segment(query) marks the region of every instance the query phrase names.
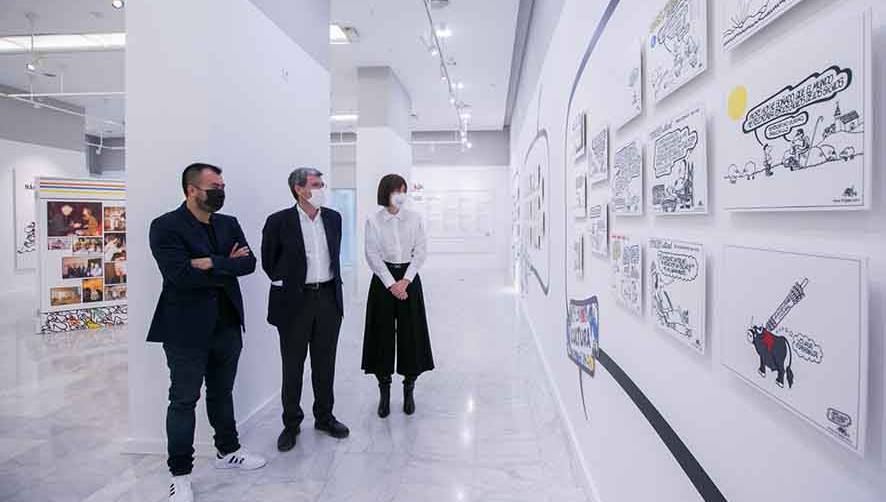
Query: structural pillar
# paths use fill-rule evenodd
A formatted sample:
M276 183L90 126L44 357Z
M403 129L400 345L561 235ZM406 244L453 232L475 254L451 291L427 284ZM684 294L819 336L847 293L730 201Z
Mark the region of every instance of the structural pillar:
M377 188L380 178L386 174L400 174L410 183L412 166L411 131L410 127L411 99L408 93L394 72L390 67L360 67L358 71L358 103L359 113L356 148L356 206L357 284L356 293L359 300L365 300L371 275L364 253L364 232L366 219L378 210L377 199Z

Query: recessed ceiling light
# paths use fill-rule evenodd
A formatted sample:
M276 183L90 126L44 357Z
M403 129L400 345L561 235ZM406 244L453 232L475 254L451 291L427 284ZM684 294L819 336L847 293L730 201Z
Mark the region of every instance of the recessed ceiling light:
M126 38L125 32L115 33L68 34L34 35L33 40L33 50L43 53L52 52L69 52L99 50L115 50L125 48ZM0 38L0 54L19 54L31 52L31 36L10 36Z
M333 122L355 122L359 119L359 115L355 113L342 113L338 114L332 114L329 119Z
M36 72L37 68L34 62L28 62L26 65L26 67L27 71L32 72Z
M113 8L117 9L121 9L123 8L125 4L124 0L112 0L111 4Z
M441 23L435 27L435 33L438 38L450 38L453 34L449 27L445 23Z
M457 89L461 90L464 89L465 86L463 82L458 82L456 85Z
M359 40L359 35L356 29L350 26L343 26L336 24L330 24L329 31L329 38L330 44L337 45L342 45L354 43Z

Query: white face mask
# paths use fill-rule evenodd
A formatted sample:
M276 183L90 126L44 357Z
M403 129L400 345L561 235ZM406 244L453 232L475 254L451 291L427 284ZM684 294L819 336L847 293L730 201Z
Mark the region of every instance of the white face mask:
M317 209L319 209L327 203L327 197L326 190L323 188L319 189L311 189L311 197L306 201L308 202Z
M406 204L407 200L407 195L404 193L393 193L390 198L391 205L397 208L402 208Z

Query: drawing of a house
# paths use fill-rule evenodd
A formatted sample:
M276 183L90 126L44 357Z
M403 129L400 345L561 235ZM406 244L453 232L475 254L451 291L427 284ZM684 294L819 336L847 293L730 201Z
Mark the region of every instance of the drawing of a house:
M860 114L854 110L844 114L842 112L838 101L834 115L834 123L825 130L825 136L828 136L832 134L845 132L849 133L854 132L860 128L862 124Z

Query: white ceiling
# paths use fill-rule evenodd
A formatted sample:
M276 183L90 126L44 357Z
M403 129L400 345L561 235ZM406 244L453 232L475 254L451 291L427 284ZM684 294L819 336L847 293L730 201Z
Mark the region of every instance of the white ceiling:
M457 130L457 117L440 76L438 59L431 56L419 40L430 32L422 0L331 0L331 22L356 26L361 36L357 44L331 46L332 112L353 112L358 110L356 69L360 66L391 66L412 97L415 130ZM449 69L453 80L465 82L460 98L471 106L471 130L501 130L504 120L519 0L451 0L450 7L432 11L436 22L445 22L454 34L443 41L445 54L457 63ZM0 36L28 34L30 29L25 13L37 13L36 28L37 33L76 33L125 31L124 10L112 9L109 0L0 0ZM64 75L64 91L71 92L125 91L124 68L125 56L123 51L46 54L40 62L47 71ZM59 92L59 79L29 76L25 71L28 55L0 55L0 84L37 92ZM67 102L84 107L88 115L123 123L125 108L122 97L66 98ZM88 132L98 134L100 126L108 136L123 133L94 121L88 124Z
M358 112L356 68L360 66L390 66L402 81L412 99L413 111L419 117L413 122L414 130L457 130L457 115L449 101L447 89L440 79L439 60L431 56L419 39L430 34L423 0L331 0L331 22L354 26L361 38L357 44L331 46L332 96L333 112ZM471 106L471 130L501 130L504 123L519 0L452 0L447 8L431 11L435 21L446 23L453 33L452 37L444 40L444 53L457 62L448 68L452 79L466 84L460 98Z
M124 9L117 10L112 7L110 0L0 0L0 36L22 35L29 34L31 29L26 13L36 13L35 30L38 34L108 32L125 32ZM97 92L124 91L124 72L125 56L123 51L104 51L43 55L40 59L40 67L46 71L63 76L64 92ZM0 84L38 93L49 92L60 92L61 78L32 77L24 70L31 58L27 55L0 55ZM122 123L124 119L124 99L120 97L90 97L86 98L66 98L62 100L85 108L87 115ZM87 122L87 132L97 135L100 131L115 137L122 134L122 128L103 124L98 120Z

